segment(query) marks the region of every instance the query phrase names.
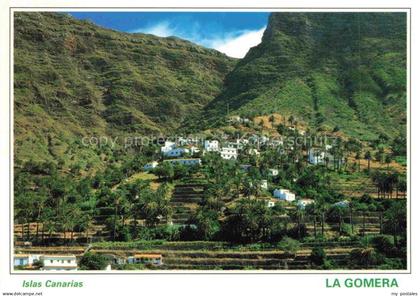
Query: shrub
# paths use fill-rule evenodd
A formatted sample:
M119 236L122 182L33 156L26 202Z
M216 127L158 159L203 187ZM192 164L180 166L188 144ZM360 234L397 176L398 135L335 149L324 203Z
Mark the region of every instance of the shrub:
M318 266L324 265L326 259L326 255L324 249L321 247L315 247L314 249L313 247L310 257L311 264L312 263Z
M293 255L295 255L297 251L298 251L300 247L300 243L297 241L293 239L288 237L284 237L277 245L278 249L279 248L288 254Z
M384 262L384 257L380 254L375 251L374 248L370 248L369 247L365 248L360 248L352 250L350 254L350 260L349 265L356 266L363 266L367 268L368 267L376 265L381 264Z
M352 229L350 224L349 224L346 223L342 225L342 235L348 236L352 236L353 232L352 234Z
M406 260L402 259L390 258L385 258L384 263L379 266L379 269L388 270L406 269L407 267Z
M107 266L108 260L105 256L100 254L96 254L88 252L88 253L84 254L79 263L80 269L83 270L103 270Z
M377 236L372 238L371 242L374 248L379 252L387 256L394 256L397 250L396 249L393 244L392 239L391 237L383 235L379 236Z

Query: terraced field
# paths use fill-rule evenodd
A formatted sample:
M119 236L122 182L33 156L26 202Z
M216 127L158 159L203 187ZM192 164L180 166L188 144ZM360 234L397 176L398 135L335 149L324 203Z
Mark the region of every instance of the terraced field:
M344 177L338 177L334 178L332 183L333 187L336 191L341 193L346 196L351 197L360 197L364 194L367 194L375 199L377 196L377 190L375 185L369 177L365 175L358 175L354 174Z
M164 264L157 269L172 270L243 270L247 269L276 270L299 270L316 269L316 266L311 265L310 258L313 247L322 246L325 250L327 259L332 261L336 269L345 268L351 251L359 246L358 242L348 241L345 242L303 243L300 250L295 254L288 253L278 248L272 247L268 247L261 250L252 250L252 247L243 246L239 247L233 247L225 243L219 242L169 242L157 245L151 249L149 245L143 249L142 247L120 249L97 247L93 247L92 251L100 253L107 254L111 253L118 256L128 256L138 252L146 251L150 253L162 254L164 259Z
M182 185L176 185L174 189L172 197L170 203L174 211L172 217L172 223L177 224L185 224L189 218L195 211L199 204L202 200L204 194L205 186L201 184L184 184Z
M354 212L351 218L348 214L342 218L342 223L349 225L352 220L353 226L353 234L363 234L367 235L372 234L380 234L381 230L381 219L383 219L381 212L368 212L364 213L360 212ZM317 234L321 233L322 224L318 217L315 225L311 216L307 216L304 221L306 229L309 235L315 235L315 226L316 228ZM324 222L324 232L326 236L331 238L339 236L339 227L340 227L338 222Z

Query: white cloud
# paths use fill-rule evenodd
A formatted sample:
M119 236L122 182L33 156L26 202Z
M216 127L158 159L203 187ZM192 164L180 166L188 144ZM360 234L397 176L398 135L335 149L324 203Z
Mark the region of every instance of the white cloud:
M181 26L168 22L160 22L153 25L140 28L130 31L132 33L143 33L152 34L161 37L176 36L180 38L186 39L203 46L215 49L231 57L239 58L243 58L251 47L258 45L261 41L265 27L258 30L245 30L233 32L212 32L211 36L207 36L205 28L200 28L199 24L195 23L191 23L188 27Z
M154 25L135 29L130 31L132 33L141 33L152 34L161 37L175 36L176 32L169 22L161 22Z
M246 31L239 35L239 36L222 39L214 40L210 43L210 47L222 52L231 57L239 58L243 58L249 50L250 48L255 46L259 44L263 35L265 27L255 31Z

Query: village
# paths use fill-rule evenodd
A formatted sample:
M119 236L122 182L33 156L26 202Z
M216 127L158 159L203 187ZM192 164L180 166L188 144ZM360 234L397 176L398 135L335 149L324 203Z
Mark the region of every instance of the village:
M13 262L14 270L71 271L95 269L104 271L134 269L203 269L212 268L241 269L250 266L265 269L317 269L323 266L339 268L347 264L361 250L362 242L367 237L373 241L387 233L393 233L389 223L404 223L399 220L389 220L382 197L386 189L378 186L378 197L374 190L365 189L362 198L357 191L342 194L328 181L329 177L354 174L369 177L370 169L381 164L365 156L365 173L361 172L360 161L351 150L346 151L341 138L323 137L319 140L292 125L281 128L283 137L270 138L267 134L252 134L240 137L218 133L211 138L188 137L168 138L149 147L158 151L145 159L139 173L135 171L133 177L123 178L111 188L127 196L129 211L114 203L94 206L96 228L72 229L70 234L51 232L45 237L44 225L35 224L15 225L15 253ZM394 247L388 246L387 254L392 253L399 258L394 249L401 239L394 231ZM139 241L119 242L124 234L139 237ZM396 200L403 200L404 188L397 184ZM42 247L47 240L60 245L65 241L66 247ZM233 119L236 124L244 124L250 120L238 116ZM143 241L137 229L151 233L146 235L150 241ZM353 263L354 268L366 268L363 262ZM207 244L216 254L206 252ZM201 247L189 246L196 241ZM38 232L42 232L41 246ZM255 243L259 246L257 252L254 248ZM28 240L33 235L35 242ZM217 255L218 260L210 259Z

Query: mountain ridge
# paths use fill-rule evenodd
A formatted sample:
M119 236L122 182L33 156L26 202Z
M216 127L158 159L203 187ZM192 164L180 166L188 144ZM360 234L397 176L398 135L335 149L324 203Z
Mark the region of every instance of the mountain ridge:
M284 117L292 116L314 130L321 131L339 130L347 136L367 141L383 136L394 138L406 130L406 16L402 13L272 13L260 44L251 48L243 59L237 61L215 50L202 47L176 37L161 38L149 34L125 33L100 27L87 21L77 20L65 14L55 13L20 12L15 14L14 113L15 156L17 160L61 161L72 163L81 158L87 161L93 158L100 162L96 153L81 145L81 137L89 136L123 137L129 135L167 134L176 131L195 131L226 125L226 116L234 114L252 117L276 113Z
M393 138L405 130L406 96L406 18L404 13L293 13L281 12L271 14L268 26L259 45L251 49L227 76L222 93L205 107L202 117L211 127L214 122L223 122L227 107L232 113L247 116L261 115L256 110L263 114L279 113L285 115L292 115L318 129L329 130L338 127L351 136L365 140L376 139L381 133Z
M15 52L14 67L15 155L20 159L54 160L58 155L62 156L74 142L79 143L82 136L124 136L128 134L140 135L165 133L176 129L184 117L196 112L209 102L220 90L225 76L237 61L215 50L202 47L185 40L173 37L163 38L147 34L120 32L100 27L88 21L77 20L67 14L44 12L17 12L14 19L15 31L14 46Z

